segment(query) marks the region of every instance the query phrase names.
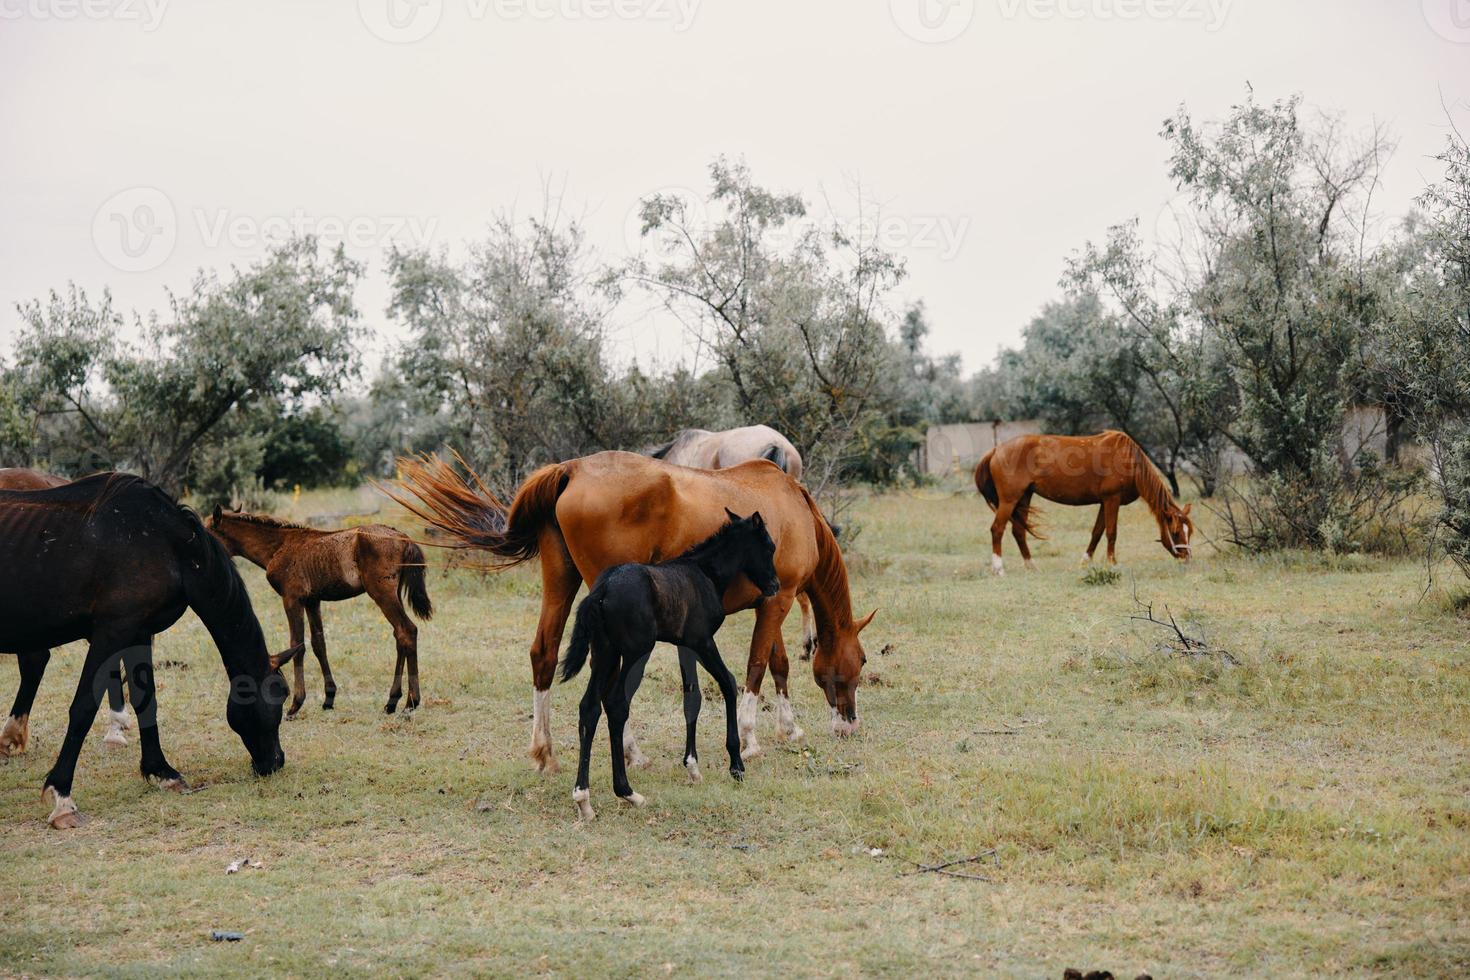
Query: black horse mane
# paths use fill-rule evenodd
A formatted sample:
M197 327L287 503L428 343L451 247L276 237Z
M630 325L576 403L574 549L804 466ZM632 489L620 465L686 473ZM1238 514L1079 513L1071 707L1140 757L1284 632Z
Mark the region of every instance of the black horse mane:
M679 561L699 561L724 547L737 530L737 522L733 520L728 520L714 534L690 548L672 560Z

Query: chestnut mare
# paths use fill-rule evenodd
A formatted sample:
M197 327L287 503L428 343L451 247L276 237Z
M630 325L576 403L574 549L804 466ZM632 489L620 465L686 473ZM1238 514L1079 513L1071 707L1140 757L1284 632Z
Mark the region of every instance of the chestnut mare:
M625 563L652 563L678 556L715 533L727 521L726 509L741 513L761 512L777 548L775 563L781 587L776 595L763 599L758 588L742 576L723 594L726 612L756 608L756 619L738 717L747 759L761 751L754 730L761 684L769 665L776 689L777 740L800 738L787 688L789 667L780 628L798 592L807 592L814 606L819 639L812 672L831 706L834 735L850 735L859 727L855 697L865 657L858 633L874 618L853 619L845 565L837 542L811 496L794 479L766 460L715 471L688 469L627 452L605 452L542 468L526 480L507 509L471 471L472 487L445 461L431 457L400 459L398 489L383 489L416 516L466 546L490 551L506 568L540 556L543 590L540 622L530 650L534 689L531 755L542 772L558 771L550 731L550 691L565 623L582 582L590 586L606 568Z
M1090 562L1103 532L1107 534L1107 557L1116 565L1115 546L1119 508L1141 498L1146 502L1158 522L1161 544L1174 558L1190 559L1193 528L1189 505L1179 508L1163 479L1141 448L1125 433L1109 430L1093 436L1024 435L1004 442L983 457L975 470L976 487L996 514L992 523L992 572L1003 576L1002 542L1008 522L1027 568L1034 568L1025 535L1039 536L1029 514L1033 493L1053 502L1075 506L1101 504L1083 561Z
M8 720L0 733L0 758L25 752L29 739L28 721L30 712L50 658L50 650L21 652L17 655L20 683ZM131 727L131 721L125 709L122 690L120 668L110 671L108 687L110 725L103 741L108 746L125 746L127 742L125 731ZM60 486L70 482L64 478L37 470L18 468L0 468L0 489L21 490L42 490Z

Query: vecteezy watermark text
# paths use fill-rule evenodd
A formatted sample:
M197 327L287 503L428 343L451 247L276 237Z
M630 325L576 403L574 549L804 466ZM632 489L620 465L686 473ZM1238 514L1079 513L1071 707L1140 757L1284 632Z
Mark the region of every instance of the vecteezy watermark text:
M30 20L48 22L98 21L110 20L138 23L144 32L155 31L162 20L170 0L0 0L0 21L13 21Z
M693 24L703 0L451 0L472 22L493 21L642 21L669 24L676 33L686 32ZM438 28L445 14L446 0L358 0L359 17L370 32L382 40L398 44L413 43L422 40Z

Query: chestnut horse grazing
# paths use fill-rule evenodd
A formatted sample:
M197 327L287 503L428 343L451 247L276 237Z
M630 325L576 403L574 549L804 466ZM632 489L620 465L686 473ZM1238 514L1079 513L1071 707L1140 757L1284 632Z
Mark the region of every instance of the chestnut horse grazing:
M983 456L975 472L976 487L996 514L991 527L993 551L992 572L1003 576L1002 541L1008 523L1027 568L1034 568L1025 535L1038 536L1029 514L1033 494L1054 502L1076 506L1101 504L1083 561L1090 561L1101 537L1106 530L1108 560L1116 565L1115 546L1119 508L1141 497L1159 522L1160 542L1173 557L1189 560L1193 528L1189 505L1180 508L1171 496L1163 478L1141 449L1127 434L1109 430L1093 436L1024 435L1007 441Z
M29 730L29 714L50 658L50 650L21 652L17 654L20 682L10 715L0 734L0 757L23 753L28 746ZM120 670L109 667L108 688L110 725L103 741L108 746L124 746L128 743L125 733L132 725L124 706ZM59 476L28 468L0 468L0 489L23 490L42 490L64 485L69 481Z
M406 604L421 621L432 618L432 605L425 587L425 561L423 551L403 532L385 525L366 525L332 532L309 528L261 515L216 508L205 524L223 541L230 555L243 557L265 570L271 587L282 597L293 647L303 644L303 615L310 622L312 648L322 671L324 686L323 710L333 710L336 688L328 660L320 612L320 602L349 599L367 593L378 606L394 631L398 659L384 712L393 714L402 695L402 676L407 663L409 688L406 708L413 711L420 703L417 639L417 628L405 611ZM295 659L292 703L287 716L296 715L305 699L304 653Z
M415 515L467 546L487 550L508 567L540 556L543 590L540 622L530 650L534 689L531 755L542 771L557 771L550 730L550 694L561 637L579 587L616 564L656 562L679 555L714 534L726 521L726 508L743 514L759 510L777 547L775 565L782 589L767 599L746 577L737 578L723 594L726 613L755 607L756 620L738 718L747 758L761 751L754 730L761 684L769 666L776 685L777 739L800 738L787 687L789 667L780 628L797 594L805 591L813 603L819 637L812 670L831 707L834 735L848 735L859 726L855 697L865 656L858 634L872 619L853 620L846 569L836 540L808 491L772 463L757 461L718 471L688 469L631 453L605 452L542 468L526 480L507 509L472 473L470 485L447 463L436 458L400 459L399 490L388 493Z
M58 758L43 782L43 799L53 807L47 822L58 830L79 827L82 818L71 795L75 765L106 684L102 671L121 658L134 711L138 718L142 774L166 789L183 790L186 783L160 750L152 660L152 639L192 608L210 632L230 680L226 720L243 742L257 775L271 774L285 764L278 737L285 683L272 665L246 590L223 547L205 529L196 515L141 478L106 472L49 490L25 491L0 490L0 652L40 651L82 638L89 642Z

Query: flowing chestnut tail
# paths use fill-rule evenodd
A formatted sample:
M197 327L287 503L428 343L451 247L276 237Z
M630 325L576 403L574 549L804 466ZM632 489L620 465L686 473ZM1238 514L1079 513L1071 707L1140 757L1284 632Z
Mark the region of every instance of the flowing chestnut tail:
M560 679L564 683L577 675L585 664L595 639L602 631L603 626L602 619L601 596L595 593L589 595L578 607L573 632L565 657L560 666Z
M538 557L540 530L555 523L555 505L569 478L564 463L542 467L524 482L508 509L490 490L457 453L454 458L470 477L462 477L449 462L431 455L398 458L399 477L393 485L379 485L379 489L418 518L453 539L457 546L485 550L502 560L499 567L511 567Z
M426 589L426 565L424 553L417 544L410 542L404 548L403 559L398 578L398 594L401 602L406 602L420 621L428 621L433 616L433 607Z

